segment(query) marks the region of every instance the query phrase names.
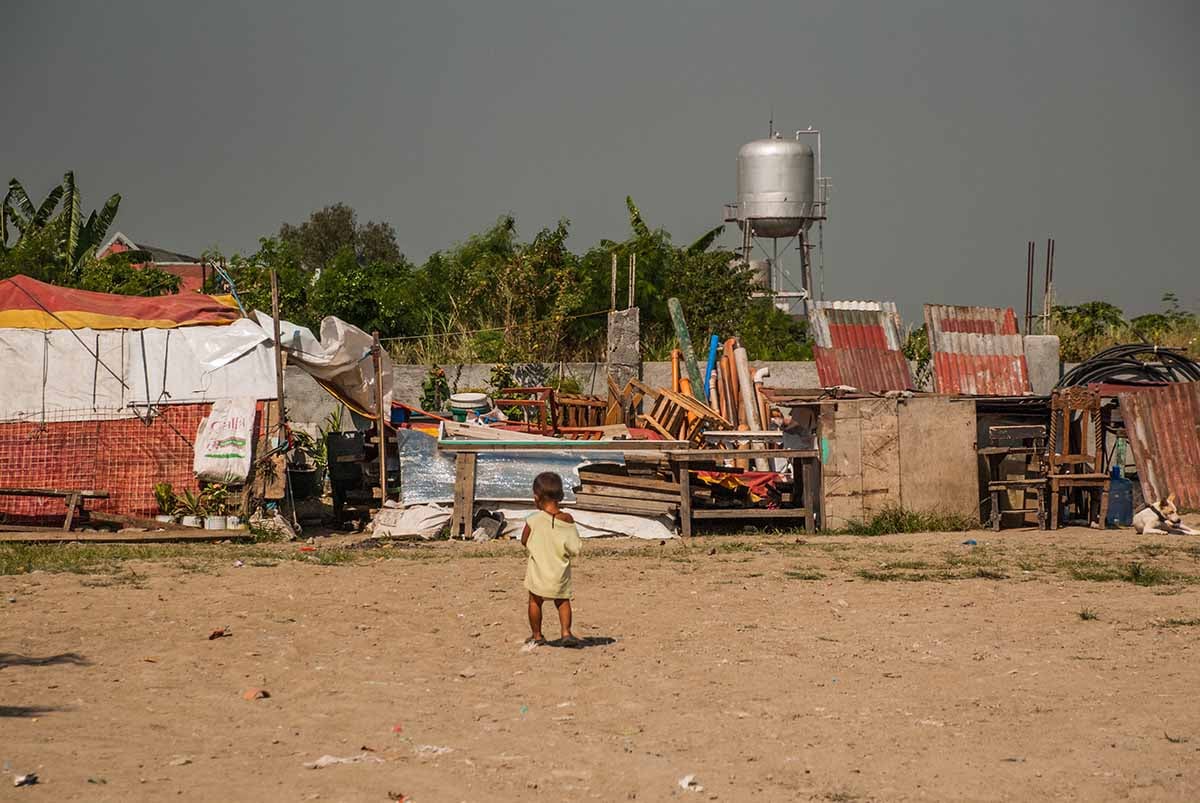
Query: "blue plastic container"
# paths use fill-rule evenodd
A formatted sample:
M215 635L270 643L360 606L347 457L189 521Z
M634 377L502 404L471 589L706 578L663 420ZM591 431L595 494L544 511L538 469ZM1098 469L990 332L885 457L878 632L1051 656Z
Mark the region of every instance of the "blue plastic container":
M1109 505L1106 520L1106 526L1115 526L1128 527L1132 525L1133 511L1133 487L1131 481L1121 476L1119 467L1113 467L1109 498Z

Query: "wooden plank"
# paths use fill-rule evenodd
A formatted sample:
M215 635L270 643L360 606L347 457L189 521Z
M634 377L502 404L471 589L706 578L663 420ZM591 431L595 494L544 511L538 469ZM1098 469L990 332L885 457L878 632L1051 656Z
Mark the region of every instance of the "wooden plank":
M945 397L927 396L908 399L899 407L898 416L900 447L901 504L908 510L923 512L935 511L966 516L979 516L980 496L979 460L976 454L976 436L977 430L975 404L970 401L957 403Z
M719 509L696 509L691 513L694 519L749 519L753 518L792 519L806 519L806 510L802 508L778 508L774 509L758 508L721 508Z
M630 489L634 491L649 490L678 492L678 483L669 481L635 476L628 476L589 471L590 467L579 469L579 477L583 483Z
M246 530L205 530L196 528L141 532L66 532L60 531L0 532L0 543L68 543L75 542L120 543L213 542L227 540L247 540L252 538L252 534Z
M677 468L679 479L679 493L680 499L679 516L681 535L686 538L692 536L693 511L690 484L690 471L688 465L685 463Z
M620 453L625 452L658 452L685 449L690 445L687 441L669 440L660 441L627 439L613 440L572 441L557 439L553 439L543 442L536 441L520 442L500 442L469 440L456 441L452 440L439 441L438 450L455 453L462 452L474 453L491 452L533 452L550 451L573 452L590 452L594 451Z
M590 509L633 514L666 514L673 513L679 505L673 503L626 498L619 499L582 493L576 495L575 506L584 509Z
M863 516L862 496L861 423L858 407L855 403L843 400L835 406L822 406L819 422L819 434L822 451L822 528L837 529L845 526L852 520L861 520Z
M579 492L590 496L603 496L624 499L634 498L678 504L680 500L679 492L677 487L670 491L639 489L635 495L631 495L631 490L628 488L584 482L580 488Z
M104 499L109 498L109 493L105 491L74 489L51 489L29 488L0 488L0 496L17 496L56 497L68 498L72 495L77 495L83 499Z
M699 462L748 457L766 457L783 459L800 458L814 458L819 456L819 451L815 449L788 449L756 448L755 449L723 450L710 449L706 450L695 449L689 450L666 450L666 454L669 460L680 462Z
M751 440L758 441L779 442L783 440L783 432L775 430L739 431L733 430L729 431L721 430L706 430L701 433L703 440L710 441Z
M452 525L451 535L461 534L464 539L470 537L473 527L476 485L475 480L477 457L472 453L461 453L456 456L456 474L455 493L453 518L458 530Z

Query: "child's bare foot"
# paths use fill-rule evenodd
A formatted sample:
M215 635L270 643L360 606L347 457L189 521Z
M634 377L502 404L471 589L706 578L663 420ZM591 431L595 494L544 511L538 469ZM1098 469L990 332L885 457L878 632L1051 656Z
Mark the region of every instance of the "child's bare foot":
M535 634L528 638L525 642L526 645L533 645L544 646L546 643L545 637L540 634Z
M583 642L572 633L569 632L564 634L560 640L561 645L568 648L580 648L583 646Z

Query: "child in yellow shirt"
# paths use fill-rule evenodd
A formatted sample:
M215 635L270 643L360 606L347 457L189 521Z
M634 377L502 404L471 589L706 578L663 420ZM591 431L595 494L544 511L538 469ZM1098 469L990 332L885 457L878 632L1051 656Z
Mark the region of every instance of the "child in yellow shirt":
M562 478L554 472L543 472L536 477L532 487L535 505L539 510L527 518L521 541L528 554L527 568L524 584L529 593L528 613L532 634L527 643L546 644L542 631L542 605L547 598L553 600L558 612L562 632L561 645L569 647L583 646L571 631L572 615L571 559L580 554L581 538L570 514L560 510L559 506L563 498Z

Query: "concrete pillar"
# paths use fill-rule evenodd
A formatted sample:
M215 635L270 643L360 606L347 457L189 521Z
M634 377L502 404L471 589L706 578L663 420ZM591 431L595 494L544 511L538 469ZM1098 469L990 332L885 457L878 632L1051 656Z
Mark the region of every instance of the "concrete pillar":
M641 378L640 323L639 309L635 306L628 309L612 311L608 314L607 325L607 363L608 371L618 388L623 389L631 378Z
M1024 342L1026 356L1033 392L1038 395L1048 395L1061 377L1060 348L1059 336L1049 335L1025 335Z

